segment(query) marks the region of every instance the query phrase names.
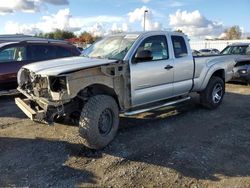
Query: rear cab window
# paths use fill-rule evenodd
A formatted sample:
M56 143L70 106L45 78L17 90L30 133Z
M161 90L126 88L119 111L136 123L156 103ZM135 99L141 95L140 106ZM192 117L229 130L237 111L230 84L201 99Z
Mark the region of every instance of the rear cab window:
M186 43L183 37L182 36L178 36L172 35L174 36L171 36L172 43L174 51L175 58L180 58L188 56L188 53Z

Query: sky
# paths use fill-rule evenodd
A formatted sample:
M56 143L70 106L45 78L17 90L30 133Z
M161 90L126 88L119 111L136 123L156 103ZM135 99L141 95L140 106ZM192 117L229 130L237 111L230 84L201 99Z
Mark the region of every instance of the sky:
M113 32L122 31L126 32L139 31L143 31L144 19L144 11L147 10L145 23L146 25L146 30L175 30L180 29L191 38L199 39L223 37L225 30L235 25L239 26L244 36L250 36L250 0L244 0L237 1L229 0L140 0L0 0L0 34L11 34L20 33L33 35L42 32L50 32L56 29L61 29L71 31L78 35L82 32L87 31L95 35L105 35Z

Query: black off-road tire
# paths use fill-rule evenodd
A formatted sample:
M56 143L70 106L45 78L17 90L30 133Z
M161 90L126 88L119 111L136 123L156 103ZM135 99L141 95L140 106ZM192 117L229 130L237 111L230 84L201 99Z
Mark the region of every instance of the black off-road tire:
M89 148L94 149L101 149L108 145L114 138L117 132L119 124L119 111L118 106L114 98L110 96L104 95L97 95L90 98L83 108L81 114L79 121L79 132L81 139L82 143Z
M205 107L209 109L214 109L218 107L221 103L223 99L225 91L225 84L222 78L216 76L212 76L209 81L206 88L200 94L200 103ZM218 92L220 99L219 98L215 98L214 91L216 90L216 86L217 87L219 91L220 86L221 87L221 91Z

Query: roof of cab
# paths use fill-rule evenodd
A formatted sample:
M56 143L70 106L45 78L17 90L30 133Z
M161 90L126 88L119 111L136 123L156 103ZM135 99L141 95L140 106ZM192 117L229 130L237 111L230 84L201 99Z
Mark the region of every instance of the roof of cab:
M228 46L249 46L250 44L250 42L240 42L238 43L233 43Z
M164 34L168 33L166 34L176 35L187 36L184 33L172 31L163 31L159 30L161 31L143 31L131 32L127 32L115 34L108 35L111 36L124 36L126 35L130 36L128 35L141 36L151 34Z

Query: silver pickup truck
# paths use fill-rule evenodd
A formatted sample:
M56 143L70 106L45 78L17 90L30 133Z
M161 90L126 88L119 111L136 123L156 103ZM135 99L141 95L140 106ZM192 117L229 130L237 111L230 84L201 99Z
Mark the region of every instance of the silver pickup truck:
M212 110L221 104L225 90L225 83L232 78L235 61L228 57L193 57L186 35L176 32L157 31L151 32L119 34L106 37L86 49L82 57L74 57L45 61L24 66L18 73L18 90L26 96L26 99L15 98L16 103L29 118L35 121L53 123L57 117L67 116L79 124L79 135L82 143L91 148L98 149L103 148L112 141L115 136L118 129L119 121L119 114L123 114L127 116L133 115L182 102L190 99L189 92L199 92L201 104Z

